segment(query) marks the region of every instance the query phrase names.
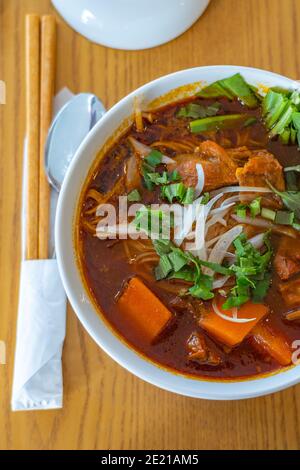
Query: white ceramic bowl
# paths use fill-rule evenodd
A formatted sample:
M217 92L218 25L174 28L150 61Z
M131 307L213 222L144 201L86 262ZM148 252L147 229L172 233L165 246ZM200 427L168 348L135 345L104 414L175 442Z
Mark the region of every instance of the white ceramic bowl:
M85 328L100 347L121 365L137 376L161 388L187 396L217 400L234 400L260 396L278 391L300 382L300 365L269 376L259 378L226 382L222 381L213 381L191 378L175 373L157 366L137 353L118 338L107 325L90 301L81 278L76 259L74 248L74 219L81 190L90 168L97 154L107 140L127 117L128 118L132 113L134 95L142 95L146 104L176 88L199 81L210 83L218 79L225 78L239 71L249 83L254 85L277 86L288 88L298 88L299 84L285 77L261 70L250 68L227 66L214 66L189 69L165 76L143 86L129 95L113 106L88 135L78 150L72 162L62 187L57 210L56 225L56 243L57 257L61 276L67 295L74 310Z
M120 49L135 50L151 48L165 43L177 37L187 30L202 14L208 5L209 0L52 0L53 4L66 21L77 31L92 41L110 47Z

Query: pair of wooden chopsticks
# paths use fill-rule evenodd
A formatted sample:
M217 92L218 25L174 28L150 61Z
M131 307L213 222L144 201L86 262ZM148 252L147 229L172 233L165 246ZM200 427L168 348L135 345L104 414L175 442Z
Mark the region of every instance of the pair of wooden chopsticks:
M56 55L56 22L54 17L49 15L44 16L40 19L38 15L31 14L26 16L26 121L28 165L27 205L26 216L26 259L48 259L49 218L50 214L50 188L46 176L44 166L44 156L46 139L52 116L52 107L55 79Z

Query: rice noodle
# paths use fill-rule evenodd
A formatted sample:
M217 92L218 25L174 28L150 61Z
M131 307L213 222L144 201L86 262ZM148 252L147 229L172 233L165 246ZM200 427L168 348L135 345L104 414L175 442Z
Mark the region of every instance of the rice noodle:
M212 208L217 201L223 196L223 193L220 193L216 195L205 205L206 218L207 217L212 209Z
M230 277L231 276L223 276L213 282L213 290L219 289L223 287L226 283Z
M161 141L153 142L150 147L162 147L169 148L177 153L189 153L194 152L195 146L195 144L186 141L183 143L184 142L179 142L175 140L168 141L164 140L159 140Z
M224 234L222 236L218 241L212 250L208 259L209 262L217 263L222 264L226 254L233 241L242 233L243 229L242 225L237 225L228 231ZM204 272L209 275L213 275L215 273L209 268L204 268Z
M134 107L135 121L136 129L138 132L142 132L144 129L142 114L140 104L140 100L138 96L135 96L134 99Z
M193 203L185 206L183 216L183 226L175 228L174 238L174 242L177 246L181 245L186 237L191 235L191 231L194 223L197 217L198 206L200 206L203 197L199 197L201 198L196 199Z
M147 155L151 152L152 149L144 144L135 139L134 137L130 136L128 139L132 145L135 151L141 155L143 157Z
M205 234L207 235L209 228L218 223L219 223L225 227L227 226L227 223L225 219L220 215L216 215L212 217L207 221L205 228Z
M140 142L133 137L131 135L128 139L132 145L135 151L143 158L146 156L150 154L150 153L153 149L150 147ZM162 163L167 164L174 164L175 162L176 161L172 159L165 155L163 155L162 158Z
M201 258L201 259L206 260L206 256L205 239L205 206L201 205L200 205L198 209L198 213L196 221L195 238L195 245L196 247L195 254Z
M229 204L224 205L224 203L221 204L221 206L215 209L211 210L211 215L213 215L221 213L225 211L227 212L230 208L231 208L236 204L233 202L231 203L227 203ZM226 202L225 200L224 202Z
M233 206L236 202L240 202L241 198L240 199L240 195L235 195L226 199L221 203L220 208L224 208L228 206L227 205L233 204ZM243 200L253 200L253 196L249 195L243 195Z
M195 197L199 197L202 192L205 184L205 176L203 168L201 164L200 163L196 163L196 168L198 179L195 189Z
M256 320L256 318L245 319L239 318L238 317L237 313L237 309L233 308L232 311L232 315L231 317L227 315L222 313L219 308L217 304L215 298L212 303L212 308L213 306L214 311L218 316L227 321L234 323L247 323L252 322Z
M196 208L196 217L195 240L195 245L187 250L190 251L197 256L206 259L206 248L205 244L206 228L206 221L211 210L214 205L222 196L222 193L213 198L205 205L201 205L202 198L197 199L193 204ZM214 223L219 222L226 226L226 221L218 215ZM191 232L189 230L187 233Z
M219 223L225 227L227 226L227 222L224 218L232 207L232 205L228 205L230 206L224 206L221 210L221 208L211 210L210 214L211 216L206 225L206 235L207 233L209 228L217 223Z
M175 160L165 155L163 155L162 158L162 163L167 165L170 164L174 164L175 162Z
M265 232L258 234L248 240L252 245L254 248L259 249L263 247L264 246Z
M226 193L243 192L263 193L270 193L274 192L271 189L263 187L259 187L241 186L231 186L227 187L221 188L212 192L213 195L217 195L221 193L226 194Z
M207 249L211 247L213 245L221 238L223 234L220 235L206 242L206 247Z

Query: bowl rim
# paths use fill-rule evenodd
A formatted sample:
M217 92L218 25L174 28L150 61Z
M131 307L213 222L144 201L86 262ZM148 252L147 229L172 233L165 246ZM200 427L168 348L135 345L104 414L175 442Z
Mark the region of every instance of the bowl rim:
M149 383L163 389L186 396L212 400L237 400L262 396L282 390L300 382L300 364L269 375L232 380L210 380L206 378L194 378L160 366L143 356L121 340L117 333L113 332L86 293L82 275L79 271L73 242L74 224L74 216L83 185L86 178L99 150L105 145L107 138L102 140L101 146L95 144L98 135L104 127L114 120L116 114L131 103L134 96L143 94L162 83L194 75L200 77L193 82L201 81L201 74L212 72L227 74L239 72L265 77L276 83L282 83L291 88L298 88L300 84L296 81L272 72L250 67L223 65L214 65L186 69L163 76L149 82L133 91L112 106L87 136L81 144L73 158L62 186L58 201L55 222L55 243L57 259L60 275L68 298L73 309L83 326L98 345L113 359L123 367L135 375ZM73 182L77 178L81 187L74 190L71 199ZM80 165L85 167L83 179L78 176L80 172ZM91 154L89 164L84 163L85 155ZM112 126L111 136L118 127L117 124ZM68 213L70 204L73 208L73 214Z

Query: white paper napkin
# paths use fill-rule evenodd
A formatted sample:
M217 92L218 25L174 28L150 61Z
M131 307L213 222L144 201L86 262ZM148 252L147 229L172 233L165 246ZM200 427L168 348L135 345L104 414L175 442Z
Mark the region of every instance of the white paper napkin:
M17 333L14 379L12 399L12 410L45 409L62 407L62 392L63 388L62 379L61 352L65 335L66 309L66 297L59 274L56 260L35 260L22 262Z
M25 410L49 409L62 407L63 397L63 385L61 355L65 334L66 312L66 297L59 274L56 259L47 260L23 260L21 267L20 287L14 373L12 396L12 407L13 411ZM23 259L26 245L25 234L26 208L25 204L27 188L27 156L25 143L23 182L22 239ZM57 199L57 194L52 190L51 196L49 253L54 253L54 223ZM56 97L54 103L54 116L73 95L68 89L63 89Z

